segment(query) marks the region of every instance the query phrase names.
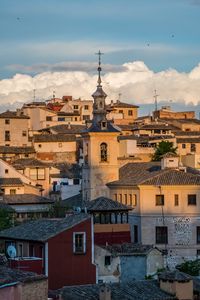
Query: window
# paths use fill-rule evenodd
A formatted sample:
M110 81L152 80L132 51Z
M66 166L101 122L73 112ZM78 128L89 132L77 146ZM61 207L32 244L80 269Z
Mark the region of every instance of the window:
M12 195L16 194L16 189L10 189L10 195Z
M45 179L45 169L39 168L33 168L35 169L30 169L30 178L34 180L41 180Z
M188 205L196 205L196 194L191 194L189 195L188 196Z
M87 110L89 109L89 106L88 105L84 105L84 109Z
M174 196L174 205L177 206L179 205L179 196L180 195L176 194Z
M138 226L136 225L134 225L134 243L138 243Z
M74 180L73 178L73 184L75 185L79 185L80 183L79 178L75 178Z
M196 144L193 144L192 142L191 147L191 152L196 152Z
M157 227L156 228L156 244L167 244L168 242L168 230L167 226L159 226Z
M122 194L119 194L119 202L122 203Z
M117 194L114 194L114 200L117 201Z
M182 149L185 149L186 148L186 144L182 144Z
M133 206L137 206L137 195L135 193L133 196Z
M128 110L128 115L131 116L133 115L133 111L132 110Z
M18 244L18 257L23 257L23 244Z
M83 115L83 120L90 120L90 115Z
M110 266L111 262L111 256L105 256L105 264L104 262L105 266Z
M52 117L50 116L46 116L46 121L52 121Z
M164 205L164 195L156 195L156 206L160 206Z
M5 174L8 174L9 172L9 170L7 169L5 169Z
M35 256L35 252L34 245L31 244L29 248L29 255L30 257L34 257Z
M58 121L65 121L65 117L58 117Z
M5 124L10 124L10 119L5 119Z
M26 131L22 131L22 136L26 137L27 136L27 132Z
M200 256L200 249L197 249L197 251L196 255L199 256Z
M119 110L119 113L123 114L123 110Z
M73 233L73 252L77 254L81 254L86 252L86 236L85 232L82 232L78 233Z
M10 141L10 131L5 131L5 141Z
M78 105L74 105L74 110L78 109L80 107Z
M132 194L129 194L129 205L132 206L133 205Z
M124 194L124 201L127 206L128 201L127 203L127 194Z
M58 146L60 149L62 147L62 143L59 143Z
M196 228L197 240L197 244L200 244L200 226L197 226Z
M42 145L40 144L37 146L40 148L42 148Z
M101 162L106 162L107 160L107 144L105 143L101 143L100 148L100 152Z

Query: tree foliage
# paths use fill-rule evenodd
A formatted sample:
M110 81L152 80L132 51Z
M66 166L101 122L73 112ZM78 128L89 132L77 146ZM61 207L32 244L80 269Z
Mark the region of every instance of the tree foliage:
M9 210L2 208L0 208L0 230L6 229L12 226L13 226L14 218L13 212L12 212Z
M161 141L156 147L155 152L152 158L152 161L160 161L163 155L169 152L176 154L177 148L178 147L173 147L173 143L168 141Z
M180 271L183 272L192 276L199 276L200 272L200 259L196 259L198 260L190 261L192 260L188 261L187 261L175 267Z
M53 218L61 218L65 217L66 214L69 209L67 206L63 206L61 202L62 201L56 201L51 208L49 212L50 217Z

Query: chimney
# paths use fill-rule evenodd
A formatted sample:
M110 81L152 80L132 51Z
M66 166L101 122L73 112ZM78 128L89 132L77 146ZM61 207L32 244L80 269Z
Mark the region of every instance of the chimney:
M99 295L99 300L111 300L111 289L108 285L104 284L100 286Z
M193 280L191 276L177 270L173 270L175 271L166 271L162 273L159 275L159 279L160 289L161 289L166 292L175 296L177 298L175 299L184 300L192 300L193 298Z

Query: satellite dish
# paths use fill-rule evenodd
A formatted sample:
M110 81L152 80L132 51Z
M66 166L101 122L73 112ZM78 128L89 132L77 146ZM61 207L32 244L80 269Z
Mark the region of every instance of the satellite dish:
M10 258L14 258L16 255L16 249L13 245L9 245L7 249L7 253Z

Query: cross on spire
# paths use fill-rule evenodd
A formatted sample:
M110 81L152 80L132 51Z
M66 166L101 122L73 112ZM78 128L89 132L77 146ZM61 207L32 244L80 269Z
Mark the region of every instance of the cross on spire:
M98 55L98 66L99 64L97 71L98 69L98 80L97 83L98 81L98 86L102 85L101 84L101 69L102 71L101 64L101 56L105 53L102 53L99 49L99 52L94 54Z

